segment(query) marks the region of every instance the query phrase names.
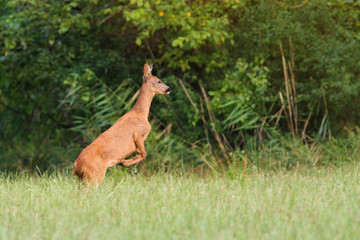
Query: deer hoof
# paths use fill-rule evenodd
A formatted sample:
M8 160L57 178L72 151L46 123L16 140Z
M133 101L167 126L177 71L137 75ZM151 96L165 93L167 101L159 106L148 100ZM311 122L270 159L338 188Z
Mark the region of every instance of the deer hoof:
M127 162L121 162L117 165L119 165L123 167L127 167L129 166L125 163Z

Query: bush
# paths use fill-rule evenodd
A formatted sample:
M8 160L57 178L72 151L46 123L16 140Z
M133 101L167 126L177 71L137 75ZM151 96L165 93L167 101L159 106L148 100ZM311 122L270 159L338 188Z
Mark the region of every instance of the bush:
M306 1L300 5L294 1L252 1L248 0L206 1L123 0L119 1L101 0L88 1L76 0L62 2L51 0L8 0L0 2L0 137L1 168L50 168L56 166L70 166L78 151L132 107L134 95L141 84L142 66L145 60L153 61L155 74L174 89L170 98L155 97L150 117L154 131L148 142L148 147L159 154L159 164L171 166L181 166L183 162L189 166L196 166L204 164L208 167L224 163L231 164L231 153L236 149L256 149L274 142L279 143L293 133L288 127L289 119L285 114L290 103L285 96L284 102L278 97L280 92L286 96L282 56L286 66L290 66L296 90L299 130L303 141L316 138L316 142L333 137L347 136L346 129L355 129L359 124L360 83L359 78L360 51L359 36L360 29L358 3L350 1ZM161 160L161 154L166 156L167 161ZM283 46L283 57L279 45Z

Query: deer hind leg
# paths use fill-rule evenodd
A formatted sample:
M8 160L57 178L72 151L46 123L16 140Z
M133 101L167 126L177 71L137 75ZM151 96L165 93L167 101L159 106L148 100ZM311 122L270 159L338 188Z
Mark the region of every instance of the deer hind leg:
M104 179L106 173L106 169L108 169L104 166L100 166L95 164L92 164L87 166L82 169L84 183L86 187L89 186L93 187L97 187L100 186Z
M139 156L136 156L128 160L126 160L120 163L121 166L128 167L140 162L144 160L145 160L146 156L145 146L144 144L145 138L143 137L138 137L135 141L136 144L138 148Z
M89 173L86 176L86 185L89 186L97 188L97 187L101 185L104 179L106 173L106 169L100 171Z
M105 177L106 172L106 168L105 170L98 173L94 179L93 183L95 187L97 187L101 185Z

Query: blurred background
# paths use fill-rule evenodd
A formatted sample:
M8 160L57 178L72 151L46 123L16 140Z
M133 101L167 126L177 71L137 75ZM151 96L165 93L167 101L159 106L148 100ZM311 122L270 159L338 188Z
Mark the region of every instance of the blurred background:
M0 169L10 171L29 171L59 169L69 170L83 148L132 108L142 82L142 71L145 61L153 62L153 73L173 89L171 95L155 97L149 114L152 130L146 143L149 158L138 167L149 169L191 169L203 171L225 168L232 171L246 162L249 168L287 168L338 165L345 162L358 160L360 145L360 2L353 0L289 0L225 0L221 1L191 0L168 1L164 0L4 0L0 2Z

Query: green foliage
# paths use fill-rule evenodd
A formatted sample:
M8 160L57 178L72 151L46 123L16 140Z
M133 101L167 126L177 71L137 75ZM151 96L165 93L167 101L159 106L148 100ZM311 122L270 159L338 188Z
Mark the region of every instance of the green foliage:
M69 1L41 0L5 0L0 3L0 144L1 168L16 169L44 169L58 166L69 167L79 151L132 107L135 95L141 84L142 66L149 58L154 64L154 73L173 89L171 96L157 96L152 105L150 120L154 128L147 142L150 157L154 162L147 166L168 168L185 166L214 167L224 163L231 164L232 151L267 149L268 144L279 148L279 154L303 149L301 164L313 164L311 153L307 152L313 143L326 145L325 140L333 138L329 143L355 132L359 125L360 87L360 36L359 5L356 1L322 0L306 1L301 5L296 1L264 1L234 0L223 1L107 0L73 0ZM290 134L287 112L288 101L285 89L283 65L279 44L283 45L285 62L292 68L296 90L299 129L303 139L284 144ZM288 159L290 165L300 163ZM329 160L318 161L326 165ZM285 97L282 102L279 92Z
M283 73L281 65L281 57L279 49L279 42L285 43L285 48L291 47L289 42L292 41L293 53L285 49L287 59L294 59L295 65L293 70L295 74L301 118L306 118L310 111L312 104L322 102L323 96L321 89L323 89L328 102L327 107L330 114L330 120L338 132L346 123L339 123L340 119L345 119L351 124L358 122L359 114L352 106L359 106L359 94L360 90L359 75L359 60L360 48L358 35L359 31L359 21L357 17L359 14L358 3L341 1L323 1L310 1L302 7L293 9L283 7L268 1L263 1L258 4L249 4L245 12L244 17L239 20L233 29L236 42L247 47L235 48L234 55L242 55L250 59L261 56L270 71L271 87L270 91L275 95L283 86ZM310 124L315 130L319 127L325 113L325 106L320 105Z
M218 67L224 67L227 62L225 58L227 50L224 45L226 41L231 41L232 35L229 29L229 21L227 15L227 11L234 11L243 5L237 1L190 1L183 0L177 1L161 1L155 0L147 1L140 0L129 2L131 3L123 8L123 15L126 21L134 25L137 29L136 44L143 48L150 47L156 51L156 55L158 62L172 68L180 68L184 71L191 70L191 66L197 66L205 68L206 72L212 72ZM189 54L195 52L198 54Z
M64 108L73 116L74 122L74 127L70 128L74 131L79 132L86 138L86 142L93 141L99 135L108 128L122 115L129 111L134 100L134 87L129 87L129 83L125 81L114 90L110 89L106 84L96 77L96 75L90 69L85 69L84 74L78 74L74 73L64 80L64 84L69 86L67 94L59 106Z
M269 88L268 76L269 68L262 66L263 62L256 59L254 63L248 64L244 59L238 59L233 70L230 70L230 73L225 73L225 78L221 85L219 83L219 89L215 91L210 91L209 93L212 98L211 102L212 108L217 114L218 118L222 119L221 126L224 130L230 130L229 135L235 135L235 140L240 140L240 136L243 132L256 129L261 127L261 116L270 114L264 108L265 104L269 102L269 98L265 95Z

